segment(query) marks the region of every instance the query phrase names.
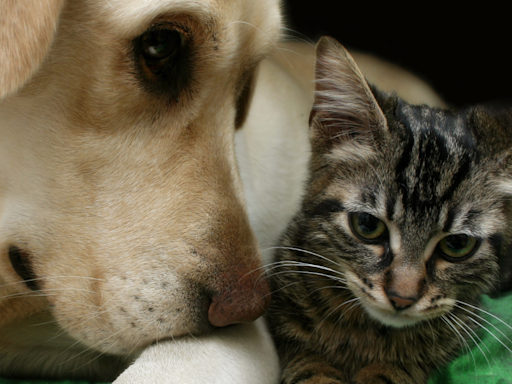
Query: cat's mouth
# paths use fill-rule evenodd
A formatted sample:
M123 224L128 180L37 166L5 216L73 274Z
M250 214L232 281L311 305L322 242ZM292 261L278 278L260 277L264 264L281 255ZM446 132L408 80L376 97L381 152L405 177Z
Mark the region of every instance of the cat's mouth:
M387 326L397 328L401 328L414 325L422 321L424 319L417 317L413 316L403 313L399 312L395 312L385 311L374 307L363 302L363 306L365 310L370 317L374 319Z
M416 302L406 306L393 305L391 300L384 290L374 283L370 286L367 281L361 281L356 274L346 270L345 275L347 287L364 309L365 313L371 318L384 325L395 328L403 328L416 325L424 321L428 321L441 316L450 311L454 304L454 300L437 292L434 296L430 295L425 295Z
M418 312L417 303L412 305L408 308L404 309L396 309L391 304L387 305L383 304L386 300L386 295L375 290L370 293L368 287L365 288L362 282L359 282L357 278L349 272L346 274L347 280L347 286L360 303L369 317L386 326L397 328L402 328L415 325L421 322L435 317L440 314L429 313L427 314Z

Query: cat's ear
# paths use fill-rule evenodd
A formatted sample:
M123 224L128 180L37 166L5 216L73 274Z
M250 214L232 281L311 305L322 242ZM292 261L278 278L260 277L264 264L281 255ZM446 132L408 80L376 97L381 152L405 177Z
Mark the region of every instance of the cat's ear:
M362 73L353 58L343 46L331 37L322 37L316 46L316 64L315 79L316 83L315 100L310 117L311 137L314 147L324 152L339 146L351 152L350 147L357 152L361 149L371 150L376 135L387 129L387 121Z
M509 105L504 103L494 102L481 105L471 108L469 112L469 125L481 149L489 154L510 154L512 151L512 137L511 133L512 121L512 104Z
M468 123L477 143L479 153L489 159L494 159L495 163L495 179L498 183L501 191L508 195L512 195L512 105L496 103L489 103L485 105L478 106L471 108L469 112Z

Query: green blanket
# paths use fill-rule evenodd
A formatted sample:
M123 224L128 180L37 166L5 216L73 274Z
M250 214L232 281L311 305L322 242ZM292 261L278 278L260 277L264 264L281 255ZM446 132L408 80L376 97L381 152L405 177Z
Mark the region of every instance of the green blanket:
M478 321L493 333L480 330L478 334L479 339L473 336L478 345L469 341L471 349L470 353L466 353L454 361L447 367L441 370L428 382L431 384L512 384L512 329L503 323L512 325L512 291L500 297L495 299L485 296L483 298L483 308L496 316L484 315L485 320L490 322ZM504 322L499 321L498 318Z
M489 323L482 322L493 334L480 329L477 336L473 336L478 345L468 341L471 350L454 361L447 367L439 371L430 380L428 384L512 384L512 330L496 318L501 319L504 323L512 325L512 291L503 296L495 299L485 296L483 300L483 308L496 316L484 315L484 317ZM0 384L62 384L66 383L81 384L90 384L86 382L65 382L8 380L0 378Z

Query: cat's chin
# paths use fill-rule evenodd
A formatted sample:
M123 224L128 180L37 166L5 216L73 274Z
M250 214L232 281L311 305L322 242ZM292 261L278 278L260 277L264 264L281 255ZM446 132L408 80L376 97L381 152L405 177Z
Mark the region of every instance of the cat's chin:
M384 325L396 328L402 328L415 325L422 321L422 319L400 314L399 313L393 314L388 313L372 307L368 305L363 305L364 309L371 317Z

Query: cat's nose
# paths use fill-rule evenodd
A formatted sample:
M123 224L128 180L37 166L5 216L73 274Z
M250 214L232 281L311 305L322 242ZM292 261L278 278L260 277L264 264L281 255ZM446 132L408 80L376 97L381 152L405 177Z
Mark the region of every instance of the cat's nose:
M391 303L396 310L402 310L407 308L411 306L418 301L418 299L414 297L405 298L391 292L386 292L389 299Z

